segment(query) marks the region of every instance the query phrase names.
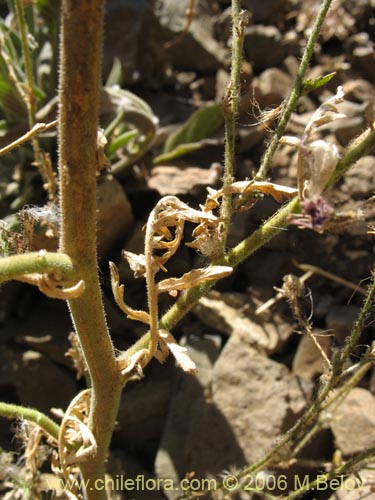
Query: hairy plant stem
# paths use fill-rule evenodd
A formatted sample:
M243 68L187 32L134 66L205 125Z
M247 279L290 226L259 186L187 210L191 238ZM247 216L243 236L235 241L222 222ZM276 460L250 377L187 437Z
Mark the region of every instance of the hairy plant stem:
M70 256L86 286L85 291L80 297L69 301L69 306L74 324L88 368L92 390L89 426L95 437L97 445L97 452L80 466L84 480L104 480L104 465L118 409L121 392L121 382L111 341L106 323L99 283L96 247L97 143L99 94L102 42L103 0L64 0L62 4L62 28L59 96L60 100L59 117L59 163L61 222L60 250ZM87 500L103 500L107 498L106 491L88 488L86 494Z
M241 66L241 62L244 34L244 18L241 12L241 0L232 0L232 46L231 69L231 76L224 101L225 129L225 156L224 165L223 188L229 187L232 183L234 179L235 165L235 152L236 122L238 107L240 87ZM221 257L225 255L226 242L229 229L232 211L232 195L228 193L223 195L222 203L220 207L220 216L222 220L222 232L219 244L220 248L219 253Z
M57 253L41 251L39 252L32 252L0 258L0 283L13 279L16 279L24 275L33 273L44 274L44 273L58 275L61 279L68 280L72 280L77 279L77 273L70 257L62 253Z
M292 113L295 109L299 98L303 95L304 86L303 82L313 54L315 45L319 36L321 29L329 8L333 0L324 0L314 24L306 45L290 96L283 106L280 118L264 155L259 169L255 177L258 181L266 178L269 169L280 139L283 135Z
M21 37L21 43L24 60L27 83L26 103L28 112L28 119L30 129L34 126L36 119L36 98L33 90L34 86L34 81L31 60L29 46L27 39L27 28L25 18L24 8L22 0L15 0L16 13Z
M21 38L21 42L23 57L24 57L27 86L25 98L28 112L28 118L29 128L32 129L36 122L36 97L34 91L34 80L31 59L29 46L27 38L27 25L26 25L24 8L22 0L15 0L16 11L17 19L19 26ZM43 160L38 140L36 136L32 136L31 140L35 161L38 167L42 164ZM48 181L45 177L41 168L39 168L42 178Z
M363 156L375 145L375 122L370 126L350 144L346 150L344 155L337 165L333 174L328 183L327 188L330 187L340 178Z
M0 416L10 419L23 419L36 424L47 434L45 435L51 436L54 440L58 441L59 430L59 426L47 416L43 413L35 409L31 408L24 407L19 405L11 404L0 402Z

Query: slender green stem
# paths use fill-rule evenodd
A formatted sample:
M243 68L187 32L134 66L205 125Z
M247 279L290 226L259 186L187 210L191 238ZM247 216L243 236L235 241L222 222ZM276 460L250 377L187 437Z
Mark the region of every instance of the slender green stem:
M319 34L332 0L324 0L322 4L306 45L292 91L288 99L282 109L281 116L265 153L260 167L256 175L256 179L261 180L266 178L275 152L280 139L284 133L292 113L296 107L297 103L303 92L303 82L310 63Z
M0 416L5 418L12 419L23 419L34 423L44 430L46 434L51 436L53 439L58 440L59 430L59 426L47 416L43 413L35 409L24 407L19 405L11 404L0 402Z
M373 461L375 454L375 447L372 447L345 462L342 466L331 471L325 474L320 474L317 478L312 481L302 485L300 488L285 496L278 497L279 500L294 500L301 497L301 496L310 491L319 490L319 487L329 491L329 481L340 476L345 477L349 474L358 470L366 465L369 461ZM357 486L361 486L360 481Z
M368 288L368 293L365 299L359 315L357 320L354 324L350 335L347 337L344 349L341 358L341 363L344 365L348 358L351 353L356 346L358 342L359 337L364 329L366 321L370 315L371 309L374 304L375 298L375 270L372 274L372 281Z
M225 154L224 167L223 188L229 187L232 183L235 170L235 152L236 122L238 107L240 87L241 63L244 35L244 19L241 10L241 0L232 0L232 47L231 76L224 102L225 126ZM222 257L225 253L227 236L229 229L232 211L232 198L231 194L227 193L223 197L220 209L220 216L223 222L223 229L220 244L220 253Z
M36 120L36 101L34 91L34 80L29 47L27 39L27 29L24 10L22 0L15 0L16 12L21 38L22 51L24 59L27 82L27 103L29 126L31 129L34 125Z
M76 270L72 263L72 260L66 255L62 253L57 253L41 251L39 252L33 252L5 257L0 259L0 283L13 279L16 279L22 275L34 273L42 274L47 273L59 274L61 279L72 280L77 279Z
M330 187L340 178L363 156L375 145L375 128L369 127L348 146L343 157L339 162L336 167L335 171L332 176L328 183L327 188Z
M99 281L96 246L97 144L103 13L104 0L64 0L62 4L62 23L60 81L59 92L59 165L60 197L62 225L60 240L60 249L70 256L86 286L81 297L68 301L74 325L79 338L90 376L92 391L89 425L96 439L97 453L80 466L84 479L104 480L104 466L117 414L122 387L112 343L106 323ZM107 498L106 491L87 489L87 500L103 500Z

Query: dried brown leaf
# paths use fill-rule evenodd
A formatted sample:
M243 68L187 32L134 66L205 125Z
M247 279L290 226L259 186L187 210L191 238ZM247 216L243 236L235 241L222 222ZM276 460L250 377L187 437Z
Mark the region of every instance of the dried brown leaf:
M208 280L216 280L227 276L231 274L233 270L230 266L211 266L206 268L195 269L185 274L179 278L169 278L162 281L157 284L158 293L164 293L173 290L182 290L190 288Z
M162 351L165 352L165 347L167 347L174 357L179 365L185 372L192 373L196 373L197 369L195 364L188 355L186 348L178 344L170 332L165 330L159 330L159 336L160 340L159 341Z

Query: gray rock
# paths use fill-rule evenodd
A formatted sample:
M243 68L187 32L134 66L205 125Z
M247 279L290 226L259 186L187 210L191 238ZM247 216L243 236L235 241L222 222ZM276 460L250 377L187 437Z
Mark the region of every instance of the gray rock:
M124 240L127 236L134 222L131 206L119 182L113 176L106 176L99 185L98 190L98 251L100 256L104 257L118 240Z
M196 13L187 33L177 40L177 38L183 31L187 23L186 10L188 5L188 1L162 0L157 6L155 10L155 14L158 20L165 39L171 41L172 45L168 48L165 55L171 59L172 64L181 69L205 73L209 73L218 70L220 67L227 66L229 62L229 51L216 41L213 35L213 26L212 17L214 2L209 2L206 0L201 0L196 3L195 10ZM172 43L175 39L177 43Z
M358 306L349 304L344 306L340 305L334 306L331 307L328 314L326 318L326 329L333 333L337 342L341 345L345 342L346 337L350 334L352 327L353 323L357 320L360 309Z
M158 478L173 479L176 485L178 480L184 477L187 472L184 453L189 427L189 417L191 406L199 399L209 395L212 376L213 365L220 352L220 341L219 337L207 335L202 337L189 338L187 346L189 350L189 355L194 361L198 370L196 378L179 370L175 374L175 390L172 397L162 438L155 462L155 472ZM180 497L181 491L164 491L170 500Z
M332 412L332 417L330 422L330 426L334 435L337 448L341 450L344 455L351 455L365 450L375 445L375 428L374 424L375 406L375 397L367 390L360 388L354 388L349 393L341 405L336 410ZM352 431L358 428L358 432Z
M300 379L291 374L286 367L260 354L240 335L232 335L214 368L212 399L199 399L192 406L188 417L189 427L185 451L187 470L195 470L198 475L217 474L225 470L240 467L259 458L274 444L277 437L293 424L307 403L311 388L310 383L301 383Z
M270 106L274 107L278 105L288 96L293 85L293 78L283 71L277 68L269 68L262 72L261 74L253 83L255 95L254 96L259 106L262 110Z
M312 378L323 373L326 368L327 368L326 363L322 355L313 341L309 336L304 335L300 341L295 355L293 359L292 371L297 376ZM322 349L329 357L330 347L332 343L332 339L327 333L323 334L319 334L319 332L313 332L316 333L315 338Z
M228 335L234 336L238 339L243 339L244 343L251 345L255 348L263 352L270 353L276 352L285 342L293 332L293 326L282 321L281 322L279 316L275 322L275 317L270 321L260 317L256 317L248 311L246 311L245 302L234 298L231 301L231 294L220 294L216 292L202 298L192 311L202 322L215 330Z
M356 164L346 173L343 180L342 191L356 199L366 199L372 195L374 188L375 156L364 156L358 160Z
M128 384L125 389L121 401L118 416L118 427L114 436L114 443L128 451L142 452L143 456L150 458L154 453L161 434L168 406L171 393L172 383L171 373L173 370L173 365L171 362L162 366L155 361L146 370L144 379Z
M36 408L48 414L51 407L66 409L69 403L78 392L79 388L73 376L59 366L53 363L46 357L40 353L35 351L26 351L19 360L14 378L14 383L19 400L24 405Z
M290 6L289 0L243 0L241 6L250 12L252 21L257 24L262 23L267 24L265 23L277 22L280 18L285 10Z
M260 70L274 66L280 65L283 61L286 55L286 49L282 42L282 36L279 30L274 26L255 25L245 28L244 43L244 51L246 59L252 64L255 70Z

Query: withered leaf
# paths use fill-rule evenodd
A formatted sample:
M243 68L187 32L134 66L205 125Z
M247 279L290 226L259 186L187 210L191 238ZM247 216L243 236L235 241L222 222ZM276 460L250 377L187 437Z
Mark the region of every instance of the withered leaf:
M209 280L214 280L225 277L231 274L233 270L231 267L227 266L209 266L211 267L195 269L185 274L179 278L169 278L162 281L157 284L158 293L168 292L172 290L182 290L190 288L202 282Z
M178 364L185 372L192 373L196 373L197 369L195 364L192 359L188 356L186 348L178 344L171 333L165 330L159 330L159 342L161 346L162 351L165 350L165 345L172 354L176 360Z

